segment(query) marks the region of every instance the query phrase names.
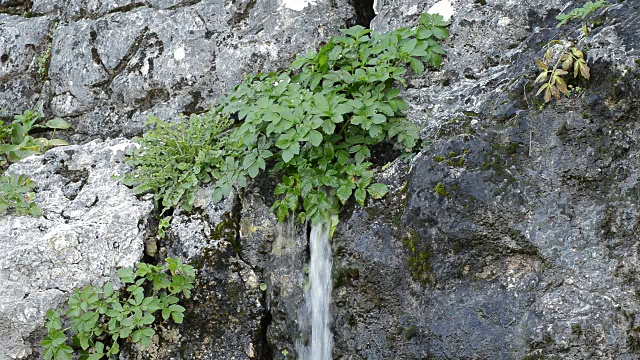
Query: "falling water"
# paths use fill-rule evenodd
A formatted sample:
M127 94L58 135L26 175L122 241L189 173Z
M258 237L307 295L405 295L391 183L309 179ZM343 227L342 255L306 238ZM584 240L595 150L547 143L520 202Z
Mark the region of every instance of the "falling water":
M305 295L306 316L310 318L311 340L308 346L297 344L299 357L303 360L332 360L333 339L330 329L330 304L332 288L331 272L332 264L332 256L329 235L330 224L326 221L317 225L313 225L311 229L310 242L309 289ZM308 323L310 319L302 319L303 321Z

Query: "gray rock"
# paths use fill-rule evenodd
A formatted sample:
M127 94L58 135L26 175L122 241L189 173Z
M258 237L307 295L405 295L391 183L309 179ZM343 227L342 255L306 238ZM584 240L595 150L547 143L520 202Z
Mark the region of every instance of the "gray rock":
M179 113L196 113L205 111L217 97L238 83L246 73L276 70L285 66L299 53L316 46L340 28L354 23L357 15L352 5L345 1L336 2L318 1L300 11L292 10L278 0L267 0L226 3L218 0L186 1L157 0L144 2L127 0L111 1L75 0L64 2L45 0L34 0L33 13L48 15L37 18L42 22L55 17L58 23L53 39L51 62L47 72L50 85L41 97L46 105L46 115L69 118L76 135L70 138L77 143L98 137L131 136L141 134L147 114L156 114L168 119L176 118ZM0 77L0 105L9 103L8 113L15 113L17 109L33 106L34 96L18 98L9 84ZM10 52L23 51L18 44L10 44ZM28 26L36 20L19 18ZM19 63L23 68L31 64L23 59ZM12 78L18 76L18 70L11 70Z
M178 256L185 260L192 260L200 256L205 249L211 249L228 246L222 242L235 242L236 234L236 221L233 212L234 206L237 201L235 192L218 203L212 202L213 186L210 184L201 188L196 195L193 212L189 213L180 208L172 215L170 228L168 232L168 239L165 251L167 255L173 257Z
M131 266L143 255L143 241L148 229L147 221L152 209L151 201L137 200L130 190L111 177L120 175L129 169L124 163L124 151L132 144L127 140L118 139L104 142L94 141L85 145L53 148L43 155L31 157L11 166L8 171L15 174L24 173L36 181L39 187L36 201L43 211L42 218L7 215L0 216L0 284L0 359L23 358L32 352L32 345L24 340L30 333L43 325L45 312L50 308L58 306L74 289L90 283L101 284L112 277L117 268Z
M448 45L450 55L440 71L412 81L407 97L413 108L411 119L426 125L423 134L431 143L413 160L405 190L401 188L385 200L354 211L336 231L334 247L339 283L334 292L336 357L355 359L511 359L534 358L575 359L636 359L639 355L637 338L638 285L634 268L638 262L638 170L640 151L632 137L638 130L639 68L638 3L614 5L602 14L602 24L578 45L588 50L593 79L577 84L587 88L586 94L564 98L544 106L534 97L535 59L541 57L540 45L555 37L578 35L579 23L556 30L554 17L565 5L552 2L521 3L454 1L455 13ZM422 9L422 4L403 2L383 9L374 23L377 28L397 27L402 9Z
M37 101L41 98L39 93L42 87L37 70L37 59L45 52L48 33L53 19L46 17L42 17L27 19L20 16L10 16L0 13L0 95L0 119L10 117L15 114L34 107Z

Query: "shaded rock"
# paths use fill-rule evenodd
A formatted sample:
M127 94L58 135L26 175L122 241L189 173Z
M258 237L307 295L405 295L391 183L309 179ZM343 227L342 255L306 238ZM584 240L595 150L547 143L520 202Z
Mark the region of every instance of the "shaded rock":
M257 276L251 267L238 258L231 243L222 241L215 245L207 248L192 260L198 271L192 299L180 302L186 309L183 324L155 325L156 331L159 335L150 347L143 350L136 347L127 349L121 358L128 359L264 359L268 358L269 349L264 340L265 323L263 319L265 315L262 292L259 287Z
M39 184L36 201L43 211L42 218L7 215L0 216L0 285L2 292L0 299L0 358L23 358L32 352L32 344L23 341L30 333L43 325L45 311L62 303L71 291L88 283L101 284L110 279L117 268L131 266L143 256L143 241L148 231L147 220L152 210L152 202L137 199L129 189L112 178L125 172L128 168L124 163L124 152L131 144L128 140L117 139L104 142L94 141L85 145L53 148L43 155L30 157L9 167L9 173L26 173Z
M579 24L556 30L554 17L565 6L552 2L520 3L453 1L455 12L448 44L450 55L440 71L428 77L414 79L406 97L413 107L411 119L426 125L423 134L431 142L412 162L407 177L406 200L402 200L403 189L390 194L392 203L372 203L365 209L356 209L336 231L334 246L336 267L345 269L338 277L343 285L334 291L335 355L351 359L511 359L534 358L575 359L636 359L639 355L636 314L640 305L636 295L638 287L634 269L638 261L638 165L640 150L632 135L638 132L639 58L637 18L640 10L635 2L612 6L602 14L602 24L578 45L588 51L592 73L591 81L575 83L587 88L585 94L567 97L544 106L534 97L535 59L541 56L540 46L552 38L579 34ZM379 28L393 27L403 18L398 11L414 8L421 13L423 5L407 2L383 9L373 23Z
M285 359L283 352L295 356L295 341L305 342L298 325L304 296L304 285L307 278L305 264L308 259L307 230L306 225L300 225L290 221L281 225L268 205L268 201L256 191L250 189L243 194L241 203L239 236L240 256L255 268L266 288L265 298L268 313L265 318L268 326L264 335L269 344L273 359Z

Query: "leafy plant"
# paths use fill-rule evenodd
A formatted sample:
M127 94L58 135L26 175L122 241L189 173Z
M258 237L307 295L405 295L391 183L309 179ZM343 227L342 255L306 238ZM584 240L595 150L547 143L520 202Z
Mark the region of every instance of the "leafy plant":
M192 208L198 185L209 182L217 175L216 171L220 166L225 154L224 147L226 138L221 135L231 126L231 121L209 112L201 116L192 114L189 118L182 118L179 123L164 122L153 116L149 117L147 125L153 126L153 130L145 133L143 137L133 139L140 145L140 149L133 149L126 160L127 164L135 167L134 171L123 178L123 183L130 186L135 185L134 192L138 194L150 191L154 191L156 204L161 206L163 210L176 206L180 203L188 212Z
M268 167L283 179L275 188L276 200L272 207L280 221L297 212L299 220L309 220L316 223L337 214L339 207L353 197L359 204L364 205L367 195L378 200L388 192L387 185L373 183L373 165L370 161L373 148L384 142L406 153L412 152L418 144L418 129L403 115L409 106L399 97L398 84L404 85L408 66L417 74L425 72L425 63L435 68L439 67L446 52L437 42L448 37L447 24L440 15L422 14L417 27L398 29L388 33L377 33L359 26L341 30L342 35L333 37L320 49L298 57L287 70L249 76L204 116L194 117L188 124L172 125L154 119L156 129L139 140L141 147L131 155L129 162L138 167L126 183L137 185L137 191L154 190L165 208L181 204L188 209L193 201L193 195L199 183L215 179L214 202L228 195L234 186L245 187L248 179L255 178ZM175 141L183 133L194 134L193 138ZM231 130L224 131L231 124Z
M589 22L590 16L593 12L601 8L608 7L607 0L599 0L594 2L590 1L586 3L581 7L575 8L570 12L566 14L562 13L556 16L556 19L561 22L557 25L557 29L558 28L564 25L568 22L574 19L581 19L585 21L582 27L583 32L585 36L589 34L589 30L588 30L590 26Z
M39 216L43 213L34 201L35 197L34 189L38 186L30 179L23 175L16 176L5 174L0 174L0 214L4 213L7 210L13 208L18 216L27 215L35 217Z
M33 110L27 110L23 114L15 116L14 121L10 124L5 125L0 123L0 214L8 209L13 208L18 216L24 215L39 216L43 213L34 201L35 195L34 189L38 186L32 180L23 175L13 175L3 174L3 170L11 163L32 155L42 153L51 146L68 145L66 141L53 138L57 129L67 129L71 126L63 120L58 118L50 120L43 125L37 124L42 118L40 114ZM51 139L35 138L29 135L30 130L38 128L53 129Z
M111 281L100 287L90 285L78 290L69 298L66 315L69 319L70 327L64 328L61 311L49 309L46 314L48 335L41 343L45 360L71 360L76 349L80 359L91 360L110 358L119 353L121 340L127 340L147 348L156 332L149 326L156 321L157 312L165 321L170 318L176 323L183 322L185 308L177 304L179 295L190 299L196 272L192 266L185 265L178 259L166 258L164 264L156 266L139 262L135 271L131 268L123 268L118 271L119 279L125 290L115 291Z
M555 40L547 44L547 50L543 59L535 61L541 71L534 83L544 83L538 90L536 95L543 93L545 102L549 102L552 96L558 99L561 93L567 95L571 93L563 76L569 74L569 71L573 71L573 77L576 78L579 74L586 79L590 79L590 69L587 64L582 51L573 45L565 46L559 41ZM559 51L551 45L559 44L561 47ZM553 67L550 66L553 62Z
M70 128L70 124L60 118L51 119L44 124L37 124L38 121L42 120L42 116L35 110L26 110L23 114L15 116L14 121L10 124L4 125L0 125L0 167L3 167L9 163L16 162L32 155L41 154L49 148L54 146L69 145L66 141L54 138L56 131ZM50 139L33 137L28 133L37 128L53 130Z

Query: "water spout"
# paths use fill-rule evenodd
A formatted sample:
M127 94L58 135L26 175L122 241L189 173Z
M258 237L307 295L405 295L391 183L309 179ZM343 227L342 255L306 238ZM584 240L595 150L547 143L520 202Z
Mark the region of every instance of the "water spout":
M331 318L330 313L330 306L332 287L331 273L332 263L332 253L329 239L330 223L326 221L311 227L310 241L309 288L305 295L305 314L308 319L301 319L302 330L310 323L311 333L310 345L306 346L300 343L297 344L297 350L300 360L332 360L333 336L330 329Z

